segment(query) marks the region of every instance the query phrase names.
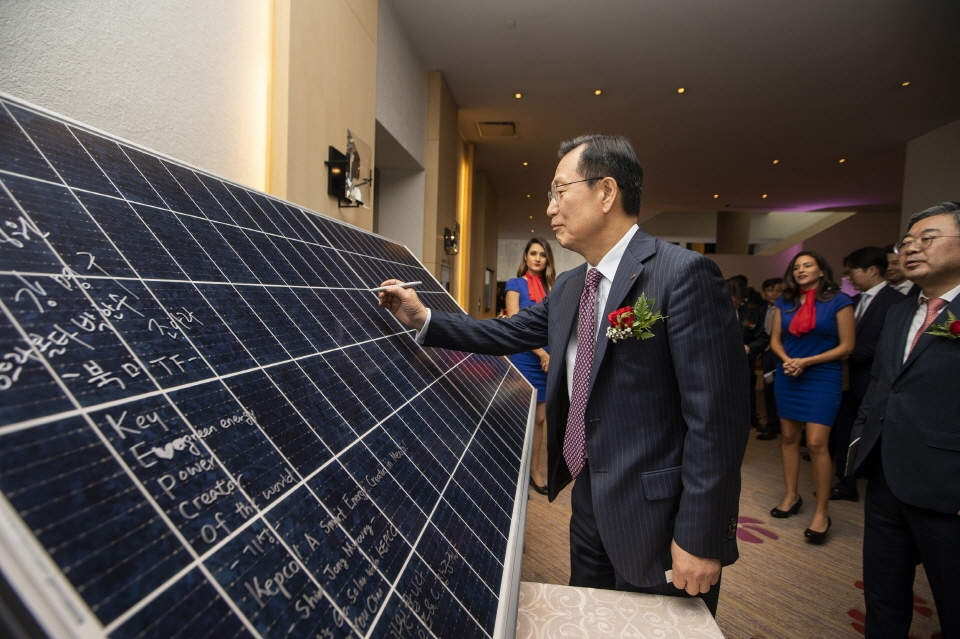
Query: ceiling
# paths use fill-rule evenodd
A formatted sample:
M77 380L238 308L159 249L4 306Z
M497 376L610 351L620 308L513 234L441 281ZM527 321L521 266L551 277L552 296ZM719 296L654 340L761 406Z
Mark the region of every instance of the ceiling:
M586 133L620 133L632 140L645 170L642 219L664 211L719 211L900 210L906 142L960 118L960 2L953 0L617 0L392 0L401 22L427 68L441 70L458 104L461 135L476 145L476 168L487 172L499 196L500 238L519 238L548 233L545 196L556 166L558 142ZM477 121L516 121L518 137L503 139L479 138Z

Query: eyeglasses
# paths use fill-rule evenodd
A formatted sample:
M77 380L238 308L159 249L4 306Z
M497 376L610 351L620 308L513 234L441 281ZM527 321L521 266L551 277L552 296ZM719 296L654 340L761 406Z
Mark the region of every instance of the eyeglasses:
M584 182L603 179L603 177L593 177L567 183L551 185L551 189L547 192L548 202L548 206L559 202L560 196L561 194L557 192L558 188Z
M903 251L914 245L917 251L922 251L929 247L935 239L946 237L951 237L955 238L960 236L940 235L923 235L915 239L904 240L894 245L894 252L899 255L903 253Z
M843 273L843 277L849 279L853 274L854 273L858 271L861 271L862 269L858 267L859 268L849 269L844 271Z

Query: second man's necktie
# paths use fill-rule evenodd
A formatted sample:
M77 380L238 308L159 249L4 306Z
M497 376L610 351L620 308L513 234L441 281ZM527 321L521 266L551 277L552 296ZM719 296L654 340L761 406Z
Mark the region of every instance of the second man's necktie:
M911 347L911 351L915 348L921 336L930 326L945 306L947 306L948 302L940 298L925 299L927 305L926 316L924 322L914 337Z

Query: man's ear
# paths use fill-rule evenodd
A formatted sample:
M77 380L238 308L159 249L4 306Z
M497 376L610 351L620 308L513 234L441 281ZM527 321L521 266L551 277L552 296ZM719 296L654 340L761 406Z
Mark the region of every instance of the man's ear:
M604 213L608 213L612 211L619 198L619 188L615 180L609 177L604 177L599 184L602 194L602 204Z

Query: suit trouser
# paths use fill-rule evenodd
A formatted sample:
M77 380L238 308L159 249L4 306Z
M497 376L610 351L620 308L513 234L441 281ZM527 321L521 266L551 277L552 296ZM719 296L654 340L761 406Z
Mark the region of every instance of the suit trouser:
M889 488L880 470L870 477L866 492L863 556L864 589L866 608L865 634L867 639L907 639L913 615L913 589L916 565L923 563L934 598L941 625L942 639L957 639L960 635L960 516L941 513L909 505L897 498Z
M780 433L780 427L773 381L769 382L764 381L764 393L767 416L767 422L764 428L764 432L771 432ZM778 359L769 349L762 354L762 369L764 374L775 371Z
M830 444L835 463L836 474L838 478L841 489L850 494L857 496L858 492L855 477L845 475L847 456L852 430L858 414L862 400L850 389L843 391L840 406L830 434Z
M588 464L583 469L576 480L571 495L572 514L570 524L571 586L685 597L692 596L670 583L665 583L653 586L640 587L629 582L615 569L604 548L596 522L592 500L592 492ZM709 592L697 596L704 600L712 615L716 616L720 585L719 579L718 583L710 588Z

